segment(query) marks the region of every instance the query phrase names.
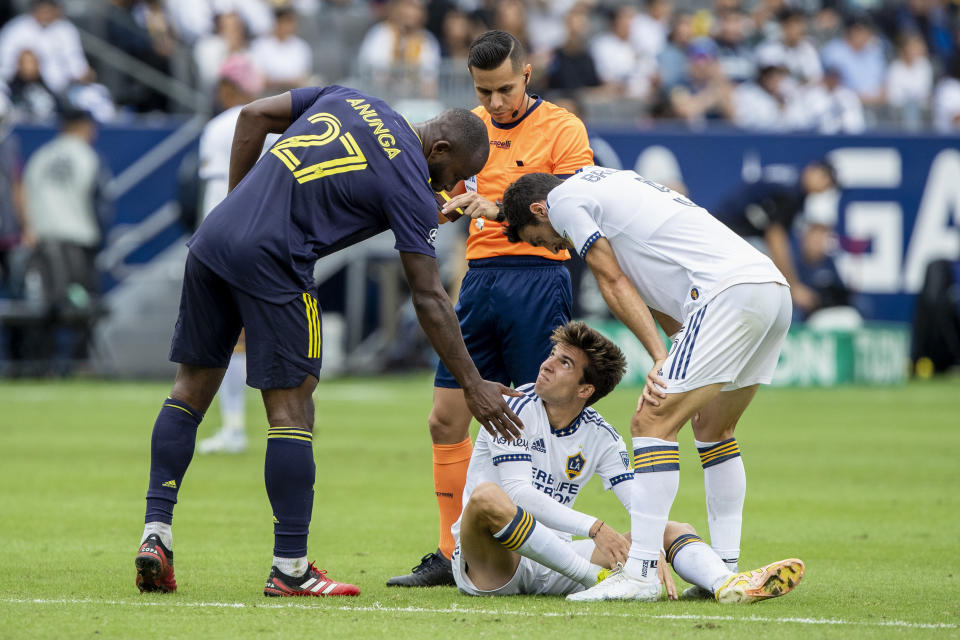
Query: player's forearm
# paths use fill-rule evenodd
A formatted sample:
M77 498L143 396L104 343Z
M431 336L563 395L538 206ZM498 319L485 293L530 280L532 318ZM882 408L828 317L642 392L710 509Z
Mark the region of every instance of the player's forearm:
M503 488L513 502L532 515L537 521L554 530L561 531L575 535L587 537L597 518L562 505L555 500L534 488L527 481L507 482L503 483Z
M232 191L254 165L260 156L266 137L269 133L281 133L292 123L292 99L289 92L257 100L243 107L238 117L231 149L228 190Z
M451 301L441 287L436 291L413 293L413 304L420 324L437 354L463 389L480 382L481 378L464 345L457 318L453 310Z
M233 190L245 176L257 161L269 130L265 121L254 114L246 113L246 106L240 113L235 131L231 150L229 172L228 192Z
M667 352L658 332L651 313L633 285L625 275L621 274L612 278L597 277L598 285L603 297L611 311L637 338L655 361L666 358Z

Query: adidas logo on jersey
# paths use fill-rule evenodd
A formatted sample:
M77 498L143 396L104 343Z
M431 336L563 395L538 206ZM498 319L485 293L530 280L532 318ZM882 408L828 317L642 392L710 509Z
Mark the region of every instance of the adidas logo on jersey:
M544 438L539 438L530 446L531 450L536 451L542 453L546 453Z

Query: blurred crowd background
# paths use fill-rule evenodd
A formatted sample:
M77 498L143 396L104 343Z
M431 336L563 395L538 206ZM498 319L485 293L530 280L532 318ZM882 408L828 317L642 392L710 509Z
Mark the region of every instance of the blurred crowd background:
M797 323L827 308L841 308L850 318L914 323L913 360L932 373L960 363L960 195L951 195L960 167L951 139L960 134L960 0L10 0L0 2L0 376L63 374L89 362L91 345L100 357L99 371L156 375L146 362L163 363L176 308L184 255L183 240L224 193L235 111L246 102L298 86L340 83L383 97L414 122L448 107L477 105L465 58L473 38L489 29L505 29L525 42L533 68L530 90L579 114L587 125L598 164L632 168L688 194L771 255L791 280ZM375 239L370 244L327 258L315 274L324 297L325 368L376 369L430 364L431 353L404 298L393 243ZM441 267L454 298L463 269L463 225L443 225ZM574 260L576 315L591 318L609 317L589 274ZM693 136L733 130L735 138L712 138L699 153L680 152ZM638 136L679 132L675 139L640 142ZM893 296L882 309L859 293ZM843 191L852 187L863 201L850 206ZM870 143L884 148L863 156Z
M101 122L124 121L151 114L213 109L212 91L224 60L234 55L248 58L257 72L249 88L269 93L300 85L342 83L359 86L391 100L436 101L446 106L474 103L464 61L470 41L489 28L505 29L523 39L531 52L534 71L531 87L545 97L573 99L589 122L631 124L666 118L695 125L714 120L760 130L809 130L850 133L885 127L950 131L960 129L960 2L951 0L386 0L9 0L0 7L0 89L12 103L16 121L46 120L64 103L90 111Z

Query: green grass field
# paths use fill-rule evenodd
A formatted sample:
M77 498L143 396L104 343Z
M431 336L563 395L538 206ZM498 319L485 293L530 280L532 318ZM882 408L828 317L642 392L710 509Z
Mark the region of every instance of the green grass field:
M84 381L0 383L0 638L256 637L385 638L706 637L960 637L960 383L942 380L889 389L762 390L737 431L749 478L741 564L744 568L795 555L808 566L803 583L787 597L747 607L722 607L711 602L613 603L572 606L560 598L528 597L477 600L452 589L400 590L385 588L384 579L407 570L436 545L437 532L429 439L425 425L431 398L430 378L419 376L323 382L317 392L316 462L317 484L309 555L334 578L359 584L364 593L357 599L274 600L260 595L272 554L271 515L263 484L264 437L254 435L252 450L242 456L195 458L182 487L174 529L178 593L140 596L134 585L133 559L141 532L152 423L169 384ZM681 434L681 486L671 517L691 522L707 536L701 472L688 427ZM576 505L625 531L629 521L616 499L593 485ZM637 389L620 389L596 407L626 435ZM249 427L253 435L266 431L258 398L250 394ZM211 433L218 420L214 406L200 436Z

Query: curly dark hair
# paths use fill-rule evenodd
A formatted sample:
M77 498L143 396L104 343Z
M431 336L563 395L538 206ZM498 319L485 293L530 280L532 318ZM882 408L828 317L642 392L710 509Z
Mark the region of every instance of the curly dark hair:
M551 342L577 348L584 352L587 361L581 383L594 385L595 391L586 401L586 406L590 406L611 392L621 380L626 370L626 359L621 349L605 336L582 321L571 321L566 324L555 328L551 336Z
M505 190L503 198L503 211L506 222L504 232L509 242L515 243L521 241L519 234L524 227L536 223L534 215L530 210L530 205L535 202L546 199L548 193L563 182L560 178L548 173L532 173L523 176L513 183Z

